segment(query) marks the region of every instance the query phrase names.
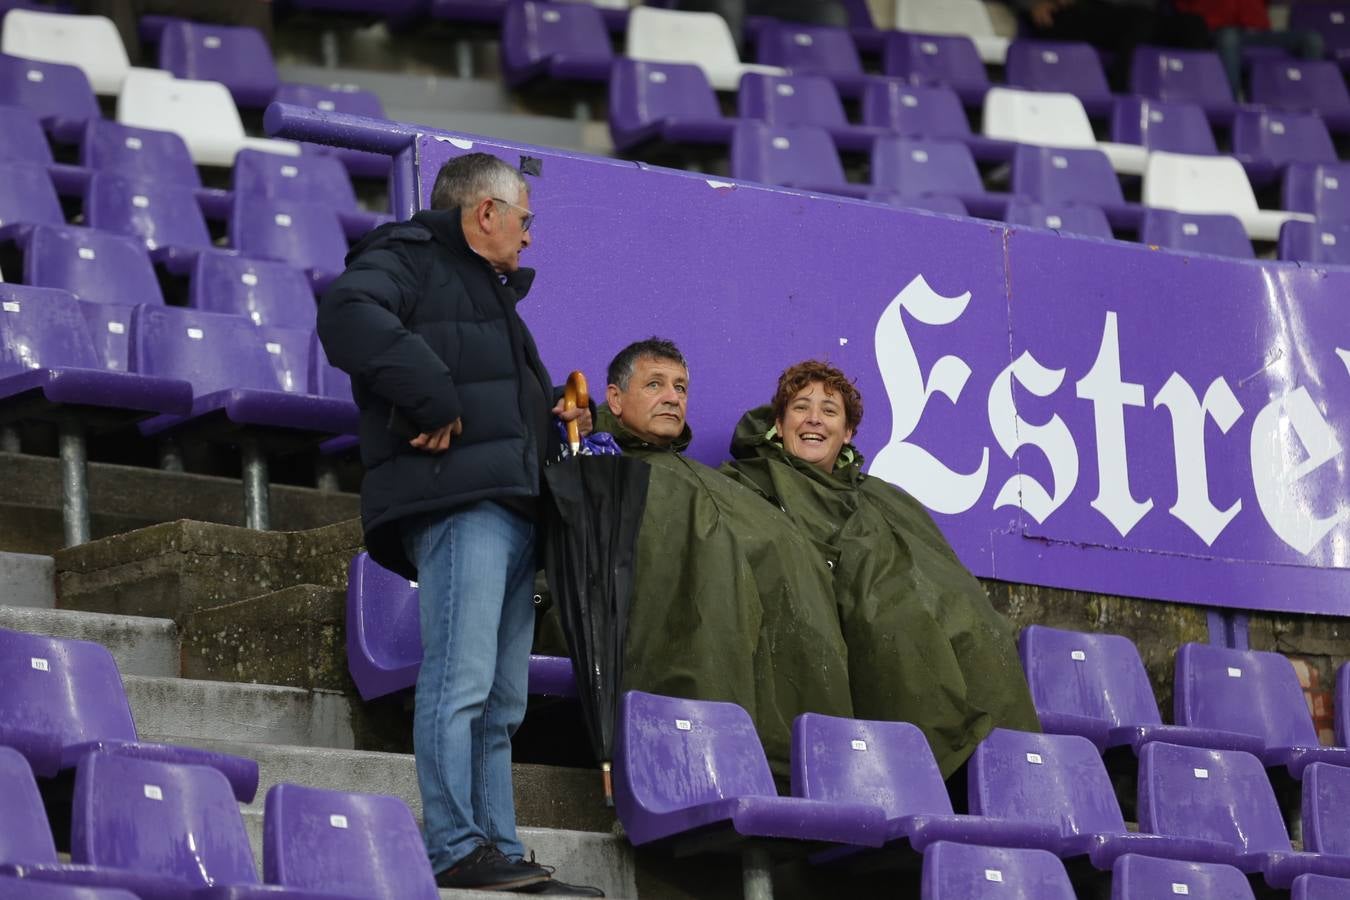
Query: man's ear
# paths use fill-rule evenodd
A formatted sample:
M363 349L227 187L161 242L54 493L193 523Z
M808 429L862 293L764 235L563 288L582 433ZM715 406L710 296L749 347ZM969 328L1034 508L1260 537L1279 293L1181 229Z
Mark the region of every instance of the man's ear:
M618 386L614 384L609 384L606 388L606 401L611 412L617 417L621 417L622 394Z
M494 201L489 198L482 199L475 209L475 219L480 229L486 233L490 233L496 225L495 219L496 205Z

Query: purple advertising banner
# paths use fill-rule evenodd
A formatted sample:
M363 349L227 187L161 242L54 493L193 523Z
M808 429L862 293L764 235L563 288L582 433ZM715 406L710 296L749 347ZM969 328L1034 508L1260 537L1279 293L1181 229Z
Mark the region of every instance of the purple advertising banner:
M904 488L929 508L965 563L978 575L1057 587L1240 608L1350 614L1350 271L1175 254L1125 242L1091 240L727 181L629 163L491 142L424 136L418 143L419 188L425 205L440 164L471 149L495 153L515 165L523 153L542 160L542 174L530 179L534 242L522 259L539 274L521 309L557 382L573 369L584 370L598 399L609 359L628 342L656 334L677 341L691 364L689 412L695 458L718 464L743 411L769 401L782 368L807 358L826 358L854 378L866 402L856 441L870 473Z

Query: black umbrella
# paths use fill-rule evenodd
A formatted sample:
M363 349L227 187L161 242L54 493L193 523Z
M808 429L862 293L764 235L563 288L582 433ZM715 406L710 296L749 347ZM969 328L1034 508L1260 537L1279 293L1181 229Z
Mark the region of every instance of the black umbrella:
M579 456L566 459L546 467L545 478L551 499L546 516L545 561L549 585L569 648L583 715L593 750L605 776L606 800L612 797L609 770L624 658L624 644L634 583L637 537L644 511L650 470L646 462L633 458L611 455Z

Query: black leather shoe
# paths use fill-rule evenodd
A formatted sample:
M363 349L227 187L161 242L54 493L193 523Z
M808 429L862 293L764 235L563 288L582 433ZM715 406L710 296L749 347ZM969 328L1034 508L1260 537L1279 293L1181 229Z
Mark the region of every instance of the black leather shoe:
M540 882L524 887L515 889L514 892L525 894L584 897L605 897L604 892L598 888L589 886L573 885L551 878L546 881Z
M506 891L517 890L548 881L550 876L538 866L510 860L493 844L484 842L452 866L436 874L437 887Z

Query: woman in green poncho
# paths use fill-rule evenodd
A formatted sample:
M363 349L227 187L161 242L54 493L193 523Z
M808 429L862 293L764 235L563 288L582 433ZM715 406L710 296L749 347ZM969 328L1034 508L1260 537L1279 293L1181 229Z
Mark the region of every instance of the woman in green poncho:
M851 443L862 418L862 396L839 369L811 360L788 368L782 375L772 404L746 413L737 426L731 448L734 459L723 470L784 510L832 563L838 611L847 648L854 714L860 718L909 721L924 730L945 778L956 770L994 727L1039 731L1038 721L1016 651L1014 630L1008 621L993 609L982 586L963 566L923 506L895 486L862 473L862 457Z

